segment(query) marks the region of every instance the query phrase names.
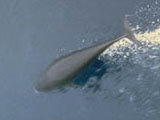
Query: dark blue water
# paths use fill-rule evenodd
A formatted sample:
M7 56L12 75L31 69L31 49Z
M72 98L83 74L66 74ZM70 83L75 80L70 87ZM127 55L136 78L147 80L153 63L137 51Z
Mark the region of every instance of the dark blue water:
M147 21L153 21L152 13L155 13L155 19L159 18L159 14L158 9L151 9L148 19L147 17L147 4L156 6L152 8L159 8L159 4L152 4L156 2L152 0L122 0L124 1L116 0L46 0L0 0L0 120L64 120L150 120L159 120L160 116L160 83L159 68L150 69L159 63L159 49L153 51L149 46L147 52L137 51L136 55L132 52L124 59L124 55L102 56L93 63L73 82L81 86L82 87L70 87L63 91L58 91L46 93L35 94L34 87L36 82L47 66L58 56L91 44L96 41L106 40L107 39L117 35L123 34L124 30L123 23L124 15L128 14L133 15L130 19L132 25L136 24L140 25L142 31L148 29L154 29L155 25L149 28L144 26L150 26L150 22ZM153 55L157 56L154 61L148 58L149 55ZM141 12L137 11L142 7L146 9ZM122 50L124 54L128 52ZM159 25L158 21L156 25Z

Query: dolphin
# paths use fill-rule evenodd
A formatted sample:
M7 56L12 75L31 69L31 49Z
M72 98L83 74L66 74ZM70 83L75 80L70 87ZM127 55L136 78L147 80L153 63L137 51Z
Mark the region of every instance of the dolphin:
M49 91L62 86L66 86L71 84L73 79L75 78L86 68L104 51L113 44L123 38L127 38L139 45L140 44L139 42L132 33L128 24L128 22L125 18L125 24L124 22L126 32L125 33L125 34L114 39L94 45L81 49L60 57L60 58L57 59L50 65L48 67L41 77L40 80L37 81L35 89L37 90L35 91L44 92Z

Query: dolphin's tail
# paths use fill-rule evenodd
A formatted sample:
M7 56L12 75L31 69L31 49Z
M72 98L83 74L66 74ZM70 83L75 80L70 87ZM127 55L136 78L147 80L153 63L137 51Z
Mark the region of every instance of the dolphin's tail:
M141 45L140 41L138 41L132 32L127 19L127 16L125 16L124 24L125 28L125 33L127 38L133 42L137 44L137 46L141 46Z

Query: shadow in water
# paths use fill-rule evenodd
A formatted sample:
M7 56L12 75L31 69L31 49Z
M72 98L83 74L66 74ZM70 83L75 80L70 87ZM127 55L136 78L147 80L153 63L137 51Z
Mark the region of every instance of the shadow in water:
M94 77L98 80L100 80L105 73L106 73L107 69L106 64L101 60L96 59L94 62L93 62L81 73L80 74L73 82L74 84L83 86L84 85L88 82L89 78Z
M103 60L97 59L94 61L81 73L80 74L76 79L74 79L73 83L78 86L84 87L84 89L86 92L90 92L89 91L94 93L98 91L101 91L101 82L100 82L103 76L108 73L113 71L109 68L111 68L117 64L115 64L113 63L112 65L110 60L108 60L104 62Z
M117 72L120 72L122 66L119 65L114 62L109 60L109 59L104 61L99 59L97 59L94 61L84 70L83 71L78 77L77 75L77 78L72 81L74 85L75 84L77 86L85 87L85 90L94 92L99 91L101 91L101 81L102 77L106 74Z

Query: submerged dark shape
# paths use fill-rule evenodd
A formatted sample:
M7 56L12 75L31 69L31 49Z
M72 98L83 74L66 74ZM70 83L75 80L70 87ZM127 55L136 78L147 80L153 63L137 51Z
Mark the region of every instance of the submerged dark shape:
M106 65L102 60L96 59L91 63L91 64L78 75L73 81L74 84L82 86L85 85L90 77L96 77L97 80L101 79L104 74L105 74L107 70L107 66Z
M48 91L53 89L58 88L62 86L70 85L74 78L75 78L85 69L98 57L101 53L113 44L121 39L126 37L133 41L133 42L137 42L137 41L134 36L131 32L127 21L125 21L126 33L123 35L114 39L110 40L106 42L100 43L96 45L91 46L80 50L78 50L67 55L61 57L53 62L47 69L41 78L37 83L36 86L36 90L41 91Z

